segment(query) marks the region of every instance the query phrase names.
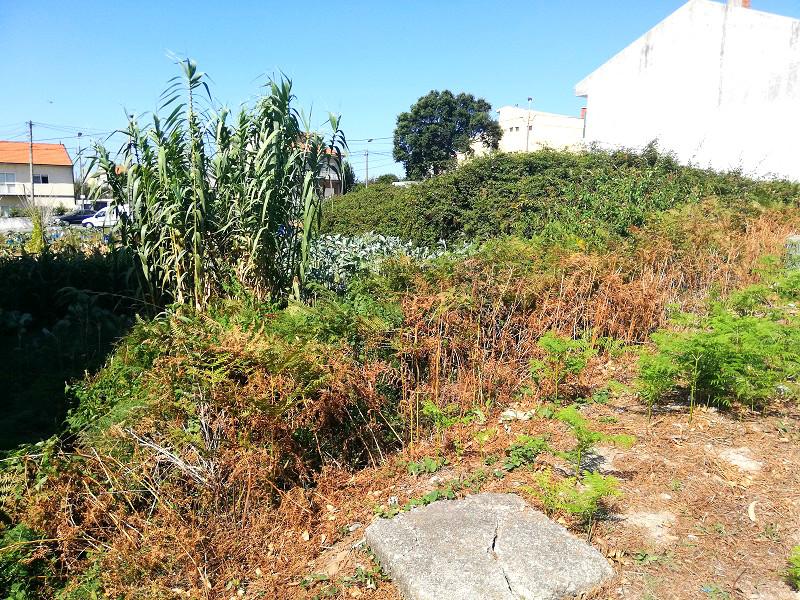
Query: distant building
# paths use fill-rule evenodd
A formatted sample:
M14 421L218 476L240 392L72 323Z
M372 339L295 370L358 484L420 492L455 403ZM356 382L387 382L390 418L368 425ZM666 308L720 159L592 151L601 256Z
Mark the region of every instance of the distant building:
M587 98L585 141L603 146L639 148L656 139L662 149L674 153L681 162L722 170L739 169L750 175L786 177L800 181L800 20L750 9L750 0L729 0L727 5L709 0L692 0L596 70L576 86L576 95Z
M33 143L33 181L34 199L37 205L55 207L62 205L67 209L75 207L73 164L65 147L61 144ZM29 199L31 187L30 166L30 148L28 142L0 141L0 214L7 215L14 209L22 209L25 199Z
M503 134L499 144L499 152L533 152L544 148L576 150L583 148L584 118L521 108L516 106L504 106L497 110L499 124ZM480 156L490 151L478 141L472 144L473 156ZM458 154L458 161L464 160L468 155Z
M498 109L498 121L503 133L499 146L500 150L504 152L532 152L543 148L564 149L576 149L582 147L583 135L583 118L526 109L513 106L506 106Z

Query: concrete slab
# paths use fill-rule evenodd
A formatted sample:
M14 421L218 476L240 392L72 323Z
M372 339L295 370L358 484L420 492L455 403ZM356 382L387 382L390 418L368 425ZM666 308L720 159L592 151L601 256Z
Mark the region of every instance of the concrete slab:
M612 575L614 570L598 551L512 494L477 494L461 500L436 502L389 519L377 519L366 530L366 541L407 600L475 600L558 600L587 592Z

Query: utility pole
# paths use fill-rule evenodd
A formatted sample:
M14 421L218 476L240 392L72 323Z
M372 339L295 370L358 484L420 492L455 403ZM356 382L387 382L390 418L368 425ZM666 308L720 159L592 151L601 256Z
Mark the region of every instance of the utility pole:
M32 125L32 121L28 121L29 129L29 163L30 185L30 199L31 207L35 206L34 186L33 167L34 169L33 160L33 144Z
M529 141L531 126L530 127L531 117L531 107L532 97L528 97L527 123L526 132L526 153L529 152Z
M81 142L82 132L78 132L78 149L79 171L79 180L78 199L80 202L80 208L83 208L84 203L83 192L83 181L82 158L82 153Z
M369 148L365 149L365 187L368 187L369 182L368 165L368 149ZM366 140L368 144L374 140L371 138Z

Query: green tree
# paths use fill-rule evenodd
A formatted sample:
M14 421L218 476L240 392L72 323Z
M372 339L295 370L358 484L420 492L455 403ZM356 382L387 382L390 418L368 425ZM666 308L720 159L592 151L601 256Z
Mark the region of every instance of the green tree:
M456 164L456 152L471 153L470 144L476 140L491 148L497 148L502 134L499 124L490 116L491 106L485 99L477 99L471 94L463 93L456 95L447 90L441 92L434 90L419 99L408 112L398 115L394 138L393 158L404 165L407 177L413 179L425 178L449 170Z
M370 181L371 183L380 184L391 184L394 182L400 181L400 178L396 175L392 173L387 173L376 177Z

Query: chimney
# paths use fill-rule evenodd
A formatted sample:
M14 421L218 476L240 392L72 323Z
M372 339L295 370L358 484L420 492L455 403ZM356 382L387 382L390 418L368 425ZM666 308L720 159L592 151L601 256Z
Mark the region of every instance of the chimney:
M751 0L728 0L728 6L731 7L747 8L751 8Z

